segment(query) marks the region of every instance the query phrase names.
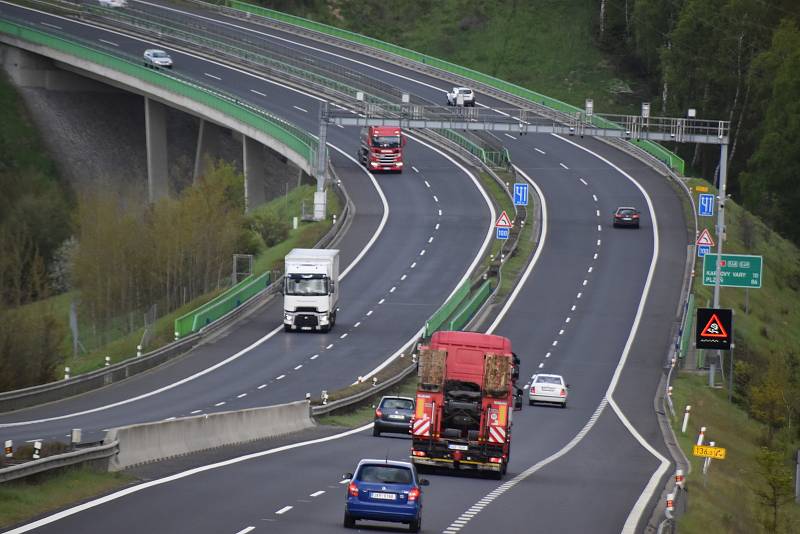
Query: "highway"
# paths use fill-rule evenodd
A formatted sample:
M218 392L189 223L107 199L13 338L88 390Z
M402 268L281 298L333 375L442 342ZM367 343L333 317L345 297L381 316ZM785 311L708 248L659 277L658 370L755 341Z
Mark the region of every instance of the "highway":
M507 483L469 478L434 475L425 497L424 531L475 532L528 525L570 532L604 532L637 531L635 520L654 503L640 498L649 484L660 484L667 455L654 415L653 400L679 299L686 252L686 230L677 190L649 168L597 141L532 135L504 140L516 165L540 189L547 209L542 242L526 279L493 331L509 337L522 360L523 378L539 370L563 374L571 385L569 408L527 407L514 414L514 436ZM194 410L230 409L297 398L338 378L340 385L367 371L407 340L454 287L484 243L490 218L486 204L467 176L436 152L411 142L407 158L421 173L376 178L388 204L388 218L380 236L342 284L346 300L336 329L329 335L303 336L278 334L219 369L158 395L78 417L1 429L20 433L59 432L85 422L92 428L189 414ZM341 529L343 491L338 478L364 456L407 458L409 441L402 438L374 438L366 430L329 441L301 446L165 481L86 509L36 531L97 532L111 525L126 531L187 532L239 532L253 525L255 531L332 532ZM251 345L279 322L276 311L240 324L231 334L176 364L91 395L3 417L2 424L50 418L122 401L195 374ZM444 99L445 82L339 49L235 21L225 31L248 33L249 38L286 40L430 100ZM345 264L352 261L381 223L376 191L359 169L335 156L348 190L359 195L357 216L366 221L342 241ZM270 109L314 132L315 100L270 87ZM619 205L637 205L644 214L640 231L611 228L611 211ZM265 106L249 93L252 76L213 70L220 86ZM177 67L199 77L212 68L204 60L173 52ZM354 148L354 136L331 128L331 144ZM99 38L105 32L77 25L69 27L86 38ZM478 94L478 103L495 108L509 106ZM411 261L425 248L424 261L411 270ZM441 225L436 231L437 204L444 204ZM115 36L133 51L144 46ZM488 494L493 495L486 505L474 508ZM396 280L414 271L400 286ZM434 234L436 248L425 242Z

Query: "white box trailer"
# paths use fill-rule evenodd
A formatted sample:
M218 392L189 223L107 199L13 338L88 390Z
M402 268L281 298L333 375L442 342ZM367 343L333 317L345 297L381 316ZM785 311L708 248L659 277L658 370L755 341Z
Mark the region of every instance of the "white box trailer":
M293 249L285 258L285 269L283 293L284 297L284 327L286 331L303 330L316 330L328 332L335 325L339 291L339 249Z

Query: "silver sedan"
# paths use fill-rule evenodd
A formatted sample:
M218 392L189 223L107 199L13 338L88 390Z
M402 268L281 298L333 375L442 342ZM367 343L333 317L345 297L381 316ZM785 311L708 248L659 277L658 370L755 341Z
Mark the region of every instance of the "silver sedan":
M531 378L531 382L525 387L529 388L529 405L533 405L538 402L559 404L564 409L567 404L568 391L569 385L564 382L563 376L552 374L536 374Z

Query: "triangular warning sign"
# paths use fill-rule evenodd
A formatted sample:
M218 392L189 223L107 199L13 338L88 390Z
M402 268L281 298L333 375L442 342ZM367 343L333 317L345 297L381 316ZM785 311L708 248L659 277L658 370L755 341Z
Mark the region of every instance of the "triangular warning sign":
M510 228L513 226L505 210L504 210L499 217L496 222L494 227L503 228Z
M720 338L727 338L728 334L716 314L712 314L712 315L708 322L704 328L701 332L700 337Z
M707 229L703 229L703 230L695 243L699 246L705 245L713 247L715 243L711 235Z

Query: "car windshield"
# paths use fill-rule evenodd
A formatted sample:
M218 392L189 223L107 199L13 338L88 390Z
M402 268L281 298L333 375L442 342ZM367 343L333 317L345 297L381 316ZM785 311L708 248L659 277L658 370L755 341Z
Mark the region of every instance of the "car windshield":
M538 376L535 381L536 383L551 384L555 384L560 385L562 380L558 377L552 376Z
M618 214L622 216L629 216L635 214L635 210L633 209L620 209L619 211L618 209Z
M285 285L284 287L286 295L301 296L322 296L328 294L328 279L322 275L290 275L285 278Z
M153 53L152 51L152 56L156 58L167 58L168 56L165 52L161 51L154 51Z
M390 484L410 484L412 481L412 475L410 469L403 467L395 466L373 465L363 465L356 478L361 481L369 483Z
M385 399L382 405L382 409L389 409L412 410L414 409L413 401L406 399Z
M399 148L401 145L400 136L373 136L372 141L372 146L380 148Z
M473 92L469 89L462 89L464 88L460 89L457 92L463 95L469 95Z

